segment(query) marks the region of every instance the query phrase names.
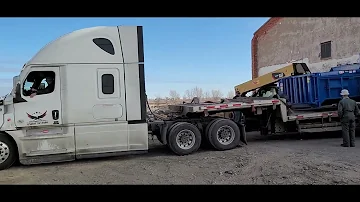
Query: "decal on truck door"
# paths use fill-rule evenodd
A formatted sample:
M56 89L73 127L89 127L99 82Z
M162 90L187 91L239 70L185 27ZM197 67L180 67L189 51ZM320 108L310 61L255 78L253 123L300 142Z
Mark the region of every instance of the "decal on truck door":
M32 114L26 113L28 117L28 118L32 119L26 124L30 126L32 125L36 125L47 124L48 122L47 120L43 120L44 116L45 118L47 114L47 111L46 111L42 113L40 112L36 112Z

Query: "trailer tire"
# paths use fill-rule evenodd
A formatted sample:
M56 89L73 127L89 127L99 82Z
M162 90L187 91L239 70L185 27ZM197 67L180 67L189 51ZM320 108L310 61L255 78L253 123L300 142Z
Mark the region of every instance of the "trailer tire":
M237 147L240 143L241 133L239 128L236 123L231 120L227 119L218 119L213 123L211 125L208 131L208 135L207 135L212 146L217 150L223 151L224 150L229 150Z
M215 119L211 121L207 126L205 130L205 134L204 134L206 142L213 147L214 147L212 142L210 138L209 137L209 130L211 126L212 125L216 122L221 120L223 119Z
M0 135L0 170L4 170L10 168L16 161L18 157L17 147L13 140L9 138L9 136L1 134Z
M201 144L201 139L202 139L200 130L195 126L192 124L184 122L180 122L175 124L171 128L168 135L168 143L169 147L172 151L178 155L187 155L192 153L198 150Z

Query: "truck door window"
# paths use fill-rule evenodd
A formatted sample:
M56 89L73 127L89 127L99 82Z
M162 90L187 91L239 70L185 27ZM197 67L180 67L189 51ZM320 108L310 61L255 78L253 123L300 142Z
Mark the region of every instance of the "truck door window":
M48 94L53 92L55 88L55 72L49 71L34 71L29 73L26 79L23 84L23 95L25 96L29 96L36 91L36 95Z
M108 94L113 94L114 92L114 76L111 74L103 74L101 78L102 86L102 90L103 94L110 95Z

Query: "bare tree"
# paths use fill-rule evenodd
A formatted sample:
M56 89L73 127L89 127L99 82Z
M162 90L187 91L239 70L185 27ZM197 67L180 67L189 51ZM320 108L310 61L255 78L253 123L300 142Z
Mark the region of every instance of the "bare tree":
M200 99L204 97L204 94L202 88L200 88L196 86L196 87L191 90L191 95L192 93L193 97L198 97Z
M192 91L188 90L186 90L184 96L184 97L188 99L192 99L194 97L192 93Z
M213 90L211 91L212 99L217 100L219 100L223 95L221 91L219 90Z
M161 101L162 99L160 95L156 95L154 101L155 107L159 108L160 106Z
M233 91L229 91L227 95L227 98L232 99L234 96L234 92Z
M187 95L184 94L182 98L183 100L184 101L189 98L187 96Z
M204 99L210 99L211 98L210 93L211 92L206 91L204 94Z
M180 94L178 93L174 90L170 90L169 95L172 102L175 103L179 102L180 98Z

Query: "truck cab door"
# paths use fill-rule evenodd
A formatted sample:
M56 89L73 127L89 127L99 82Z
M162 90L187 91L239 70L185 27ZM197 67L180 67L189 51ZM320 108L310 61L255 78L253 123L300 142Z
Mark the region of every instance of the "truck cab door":
M20 88L17 89L16 96L14 100L14 104L15 124L18 129L17 132L20 140L20 162L24 164L42 163L49 162L73 160L75 159L74 127L63 125L62 113L60 67L48 66L50 67L31 67L30 70L20 82ZM29 89L34 88L38 91L36 95ZM45 155L49 156L46 158L38 158ZM32 94L35 96L29 96Z
M59 67L32 67L30 71L20 85L20 90L22 101L14 104L15 112L15 123L16 127L20 128L32 126L60 125L62 124L61 94L59 73L60 73ZM53 83L48 82L46 78L53 77ZM31 88L33 88L35 87L38 92L34 94ZM50 88L51 84L54 88ZM35 95L32 97L31 94ZM49 89L45 89L48 87Z

